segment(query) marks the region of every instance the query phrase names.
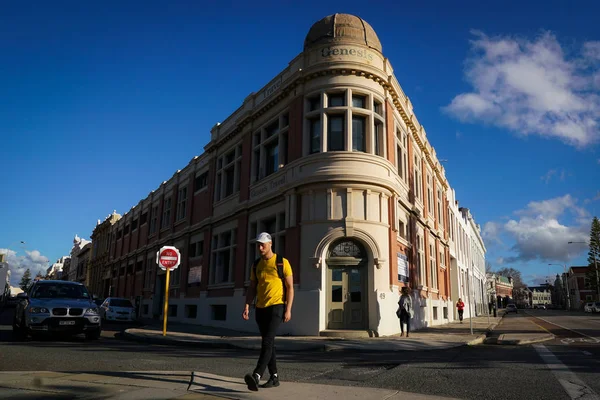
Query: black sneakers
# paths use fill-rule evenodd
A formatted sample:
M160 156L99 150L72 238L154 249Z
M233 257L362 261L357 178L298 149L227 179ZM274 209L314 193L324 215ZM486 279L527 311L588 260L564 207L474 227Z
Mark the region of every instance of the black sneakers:
M275 374L276 375L271 375L268 381L262 385L260 386L263 388L269 388L281 386L277 375Z
M246 374L244 378L245 381L249 390L254 391L258 391L258 386L260 378L260 377L257 373L253 373L251 374Z

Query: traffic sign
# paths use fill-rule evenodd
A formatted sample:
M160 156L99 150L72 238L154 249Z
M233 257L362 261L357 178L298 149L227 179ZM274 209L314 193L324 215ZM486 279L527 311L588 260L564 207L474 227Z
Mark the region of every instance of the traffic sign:
M173 270L177 268L180 264L181 258L179 250L175 247L171 246L163 246L157 253L157 257L156 261L159 267L164 270Z

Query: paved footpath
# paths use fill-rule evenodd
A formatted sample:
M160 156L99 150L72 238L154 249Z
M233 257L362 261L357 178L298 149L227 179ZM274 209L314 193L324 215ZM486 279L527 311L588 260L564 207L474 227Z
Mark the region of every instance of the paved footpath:
M160 372L92 373L66 373L37 371L39 372L0 372L0 397L4 399L26 400L43 399L109 399L132 400L175 399L185 400L216 399L232 399L297 400L338 398L349 399L425 400L448 399L444 397L430 396L385 389L338 386L306 383L282 382L279 388L261 389L257 392L249 392L243 379L226 377L199 372L195 373L190 387L191 372Z
M496 317L479 316L472 319L472 334L470 321L467 319L461 324L457 322L425 328L412 332L408 338L397 335L382 337L360 338L277 336L276 341L278 351L356 351L413 351L438 350L467 345L481 344L494 329L502 318ZM180 345L188 347L221 348L237 348L255 350L259 350L261 341L258 335L239 332L222 330L217 328L195 325L183 324L169 324L166 336L162 335L162 327L157 324L153 324L138 328L127 329L124 333L124 337L131 340L155 344Z

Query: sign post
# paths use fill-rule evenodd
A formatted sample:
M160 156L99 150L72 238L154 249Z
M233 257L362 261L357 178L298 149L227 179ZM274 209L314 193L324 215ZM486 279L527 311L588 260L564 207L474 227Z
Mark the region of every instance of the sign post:
M169 287L170 273L171 270L175 270L180 264L181 258L179 250L175 247L171 246L163 246L157 253L156 262L160 268L166 271L165 296L163 314L163 336L167 336L166 335L168 308Z

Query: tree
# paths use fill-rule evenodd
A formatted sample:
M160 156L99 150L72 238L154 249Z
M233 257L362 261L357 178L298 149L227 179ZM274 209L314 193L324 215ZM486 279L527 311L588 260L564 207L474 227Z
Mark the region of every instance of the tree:
M598 217L594 217L592 221L590 233L589 247L588 258L588 269L586 273L586 278L589 283L589 287L596 292L598 291L598 280L597 276L596 265L600 263L600 222ZM600 273L600 270L597 272Z
M28 287L31 281L31 274L30 269L27 269L23 275L19 284L19 286L23 291L27 290Z
M486 262L486 274L489 273L493 273L493 267L491 263L490 262Z
M526 287L522 280L521 273L521 272L513 268L512 268L504 267L506 268L501 268L496 271L495 274L507 277L511 277L513 281L513 289L518 289Z

